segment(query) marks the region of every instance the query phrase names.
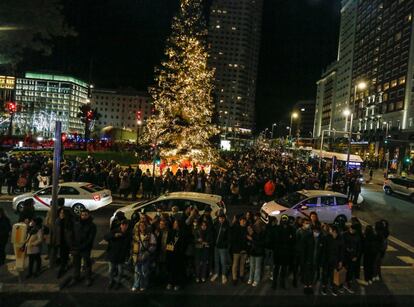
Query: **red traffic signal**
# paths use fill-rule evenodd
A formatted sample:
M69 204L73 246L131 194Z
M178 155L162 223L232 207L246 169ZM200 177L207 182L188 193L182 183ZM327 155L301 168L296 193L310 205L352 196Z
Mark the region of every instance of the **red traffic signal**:
M17 107L16 102L15 102L10 101L6 103L6 107L7 111L11 114L16 113L17 109Z
M136 111L136 118L137 120L141 120L141 111Z
M62 142L65 142L67 138L67 137L66 133L63 133L62 132L61 137Z
M91 121L93 118L93 112L94 111L91 110L87 111L87 112L86 116L89 121Z

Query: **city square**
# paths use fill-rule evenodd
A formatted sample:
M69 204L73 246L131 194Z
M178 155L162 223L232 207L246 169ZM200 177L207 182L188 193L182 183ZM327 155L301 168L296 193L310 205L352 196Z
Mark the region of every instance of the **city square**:
M414 67L413 0L298 0L281 3L271 0L176 0L126 1L2 0L0 11L10 12L0 23L0 160L0 306L104 306L108 305L183 306L412 306L414 286L414 168L413 85Z

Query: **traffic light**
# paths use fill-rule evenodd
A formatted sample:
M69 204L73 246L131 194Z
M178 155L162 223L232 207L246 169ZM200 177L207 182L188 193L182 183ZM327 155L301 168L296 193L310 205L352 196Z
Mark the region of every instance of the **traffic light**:
M139 121L141 120L141 111L139 110L137 111L136 112L136 120Z
M12 114L16 113L17 109L17 107L16 102L15 102L10 101L6 103L6 110L11 114Z
M88 121L92 121L93 117L93 112L94 111L91 110L87 111L87 112L86 116Z
M155 159L155 162L158 167L161 163L161 159L158 155Z
M411 158L409 157L405 157L405 160L404 158L405 163L408 163L406 164L411 163Z

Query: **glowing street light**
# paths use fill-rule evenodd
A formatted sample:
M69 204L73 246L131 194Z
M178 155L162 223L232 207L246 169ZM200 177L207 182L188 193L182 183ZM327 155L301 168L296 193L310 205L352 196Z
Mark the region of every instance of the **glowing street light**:
M292 135L292 131L293 119L297 119L299 115L298 114L297 112L293 112L291 115L290 125L289 134L290 139Z

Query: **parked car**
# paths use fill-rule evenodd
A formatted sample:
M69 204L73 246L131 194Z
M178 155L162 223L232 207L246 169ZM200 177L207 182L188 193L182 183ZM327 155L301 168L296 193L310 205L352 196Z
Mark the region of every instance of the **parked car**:
M172 206L178 206L179 212L184 212L187 207L192 206L197 208L201 215L208 205L212 210L210 214L214 217L219 210L223 210L226 214L226 207L221 196L217 195L192 192L174 192L172 193L168 193L152 199L132 204L121 208L115 211L113 215L110 219L110 226L118 211L119 212L123 212L126 218L131 219L134 212L145 213L149 218L153 219L155 216L158 208L161 208L163 213L172 214Z
M75 214L79 214L84 208L93 211L112 203L111 191L91 183L79 182L69 182L60 184L59 185L58 197L65 198L65 207L68 207L72 208ZM13 208L16 212L20 212L23 208L23 204L26 199L32 198L34 201L35 211L45 211L49 210L52 197L52 186L49 186L36 192L30 192L14 197L13 202Z
M269 223L269 216L275 217L279 222L282 216L285 215L294 220L297 217L309 217L311 212L317 212L320 222L331 223L344 223L350 220L352 216L352 204L348 199L346 195L336 192L324 190L302 190L287 195L279 199L265 203L261 209L261 218L265 223Z
M403 195L408 197L412 200L410 201L414 201L414 180L411 179L394 177L392 178L388 177L388 178L384 183L383 189L384 189L385 194L390 195L394 193Z

